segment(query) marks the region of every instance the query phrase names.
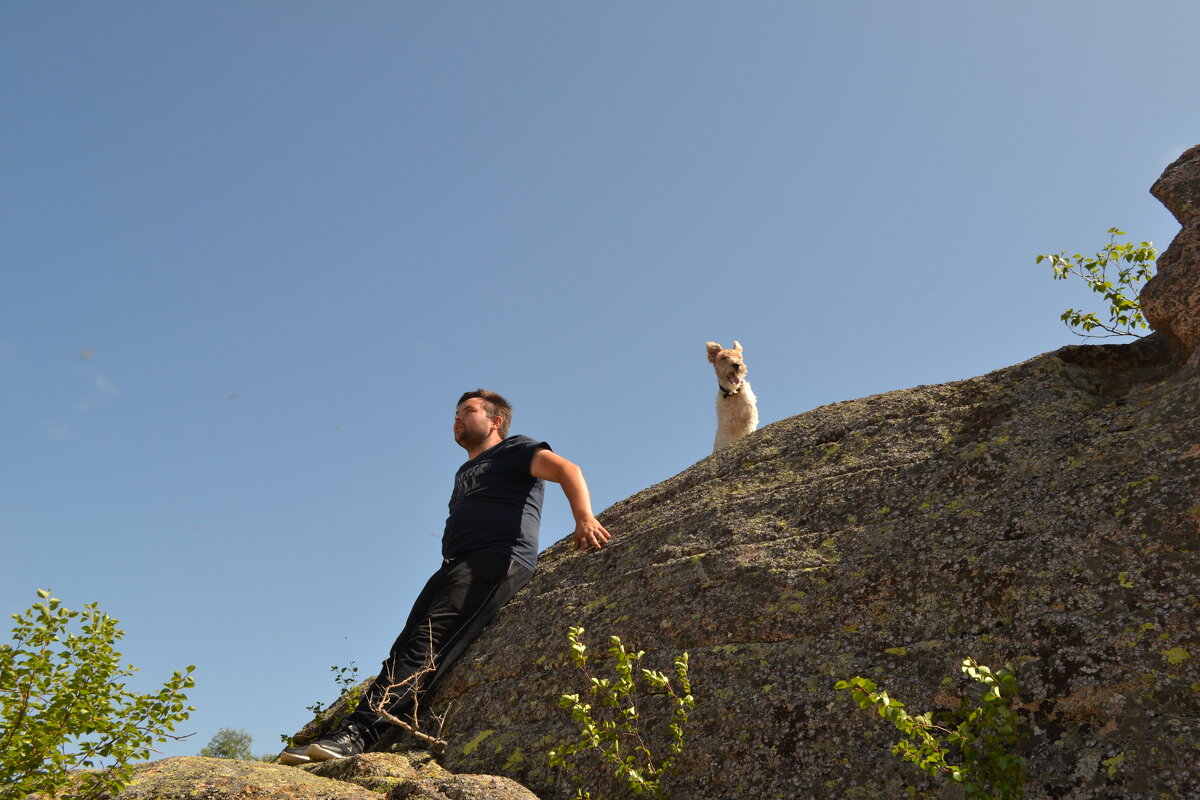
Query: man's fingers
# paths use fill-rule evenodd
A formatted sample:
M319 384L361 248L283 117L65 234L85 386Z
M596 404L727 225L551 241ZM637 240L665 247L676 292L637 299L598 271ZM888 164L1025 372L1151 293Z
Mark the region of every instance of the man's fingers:
M602 549L605 543L612 539L612 535L594 517L577 523L577 527L572 534L574 549L588 551Z
M580 550L602 549L603 544L612 539L611 534L601 526L597 526L596 530L577 530L573 537L574 539L575 549Z

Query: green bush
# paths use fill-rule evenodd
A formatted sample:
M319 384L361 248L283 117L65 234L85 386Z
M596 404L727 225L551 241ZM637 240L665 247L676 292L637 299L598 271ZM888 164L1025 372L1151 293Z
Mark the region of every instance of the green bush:
M1049 259L1055 279L1066 279L1071 276L1081 278L1095 292L1103 295L1109 306L1109 322L1105 323L1093 312L1086 313L1069 307L1060 317L1070 330L1082 337L1103 338L1118 336L1141 336L1135 330L1148 328L1148 324L1142 314L1137 297L1137 285L1151 278L1158 252L1151 243L1143 241L1137 247L1131 243L1116 243L1116 237L1127 235L1116 228L1109 228L1109 244L1090 258L1078 253L1068 258L1065 251L1056 255L1044 254L1036 256L1036 264ZM1109 273L1111 267L1116 267L1116 275L1111 277ZM1100 334L1092 333L1096 328L1106 332Z
M256 760L252 753L252 736L245 730L224 727L219 729L209 742L200 750L199 755L206 757L248 761Z
M628 652L618 636L611 637L608 653L614 660L615 679L594 677L588 669L590 658L580 638L584 632L583 627L570 627L568 633L571 659L588 680L587 695L591 702L583 700L580 694L563 694L559 706L569 709L580 730L579 739L549 752L550 766L572 769L570 760L591 753L612 767L617 781L635 796L645 795L655 800L666 800L661 784L684 749L684 730L694 703L688 672L688 654L684 653L674 661L678 690L664 673L641 668L644 651ZM646 728L660 726L666 720L643 717L637 677L641 678L647 695L667 697L672 710L667 730L666 757L656 756L651 750L652 734ZM581 788L575 797L581 799L593 797Z
M860 677L837 682L835 689L848 692L861 709L875 708L881 717L893 723L906 737L894 746L893 753L932 777L944 776L963 787L966 800L1017 800L1022 796L1027 761L1017 754L1020 742L1019 722L1014 706L1018 688L1014 667L1010 664L995 672L969 658L963 661L962 671L985 687L981 705L969 711L953 729L934 724L931 712L914 716L905 711L903 703L890 697L870 680ZM955 765L948 761L952 749L958 751L960 764Z
M11 644L0 648L0 800L21 798L34 791L57 797L89 797L106 791L114 794L128 782L133 770L132 761L148 758L153 743L165 741L176 724L186 719L194 708L186 705L184 690L193 687L192 666L176 673L155 693L143 694L128 690L123 682L136 670L131 666L122 666L114 644L124 636L115 619L100 611L95 604L85 605L82 611L68 611L48 591L38 590L40 601L23 613L16 614Z

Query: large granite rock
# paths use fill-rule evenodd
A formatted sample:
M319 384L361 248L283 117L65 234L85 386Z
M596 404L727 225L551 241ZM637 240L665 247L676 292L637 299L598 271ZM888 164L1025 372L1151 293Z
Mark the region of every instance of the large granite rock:
M548 549L536 576L447 675L434 700L449 711L447 768L510 775L548 800L574 796L572 783L548 767L545 752L578 731L555 701L584 686L567 659L566 627L581 624L594 651L616 633L662 669L682 650L690 652L697 703L679 771L667 787L678 798L852 798L941 797L945 790L889 754L897 735L877 717L858 711L832 685L855 674L871 677L914 710L951 711L971 686L957 668L964 657L1019 664L1031 798L1200 798L1200 614L1200 357L1196 350L1197 298L1174 298L1172 288L1149 289L1148 313L1163 332L1132 345L1072 346L978 378L834 404L773 424L606 511L601 520L617 538L601 554L573 555L566 540ZM1164 264L1155 287L1196 287L1200 264L1193 238ZM1195 187L1200 162L1196 148L1169 169L1169 185ZM1189 237L1198 218L1189 199L1178 213ZM599 785L608 771L590 766L583 779Z

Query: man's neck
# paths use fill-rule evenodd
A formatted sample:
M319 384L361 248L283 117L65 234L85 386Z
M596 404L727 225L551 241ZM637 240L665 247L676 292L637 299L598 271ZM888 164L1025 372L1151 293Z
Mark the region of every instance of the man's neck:
M468 459L470 460L475 458L487 450L500 443L503 439L498 432L494 432L486 439L477 446L468 450Z

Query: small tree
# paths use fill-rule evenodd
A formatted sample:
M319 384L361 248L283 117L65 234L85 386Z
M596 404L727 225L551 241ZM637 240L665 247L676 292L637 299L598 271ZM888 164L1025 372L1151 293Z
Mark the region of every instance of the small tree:
M200 750L199 755L207 757L240 760L256 760L251 751L252 743L252 736L245 730L224 727L219 729L209 742Z
M183 691L193 686L192 666L174 674L156 693L144 694L128 690L123 681L136 671L131 665L122 666L114 644L124 635L112 618L92 604L77 612L66 609L48 591L38 590L40 601L23 613L16 614L11 645L0 646L0 800L8 800L36 792L53 797L86 797L105 792L116 794L132 776L132 761L148 758L153 743L180 738L169 734L192 710ZM81 769L96 771L72 774Z
M1049 259L1055 279L1065 279L1072 275L1081 278L1095 292L1103 295L1109 306L1109 323L1102 322L1095 313L1068 308L1060 317L1072 332L1084 338L1106 338L1120 336L1141 336L1135 330L1148 328L1148 324L1142 314L1137 298L1137 285L1152 277L1158 252L1151 243L1143 241L1137 247L1131 243L1116 243L1115 238L1126 234L1114 227L1108 230L1109 244L1090 258L1078 253L1068 258L1065 251L1056 255L1044 254L1036 256L1036 264ZM1116 267L1116 276L1110 277L1110 270ZM1107 333L1091 333L1098 328Z
M572 660L587 679L590 703L582 699L580 694L563 694L559 706L569 709L580 730L578 739L548 753L551 766L570 768L569 760L591 752L613 768L615 776L634 795L644 795L654 800L666 800L661 784L684 749L684 730L694 704L688 672L688 654L684 653L674 661L678 690L664 673L640 668L643 651L628 652L619 637L611 636L608 652L614 659L615 679L594 677L588 669L589 656L580 638L584 632L583 627L569 627L568 638ZM669 734L666 755L652 753L647 727L666 722L644 717L640 703L637 676L644 682L648 694L667 696L673 709L667 729ZM590 800L591 795L580 787L576 796L578 800Z
M353 660L346 666L332 665L329 670L334 674L334 681L338 688L338 695L328 707L323 702L318 700L305 708L314 716L297 733L293 734L281 733L280 740L288 747L313 741L325 733L335 728L354 711L363 690L358 678L358 668Z
M1019 800L1023 791L1027 761L1017 754L1020 742L1019 721L1014 707L1018 688L1014 668L1010 663L996 672L968 657L963 661L962 671L985 688L981 706L967 712L954 729L933 723L932 714L910 715L903 704L878 688L874 682L862 677L837 682L835 689L848 692L861 709L875 708L880 716L892 723L905 737L894 746L892 753L932 777L943 776L963 787L966 800ZM952 750L958 753L958 764L951 763Z

